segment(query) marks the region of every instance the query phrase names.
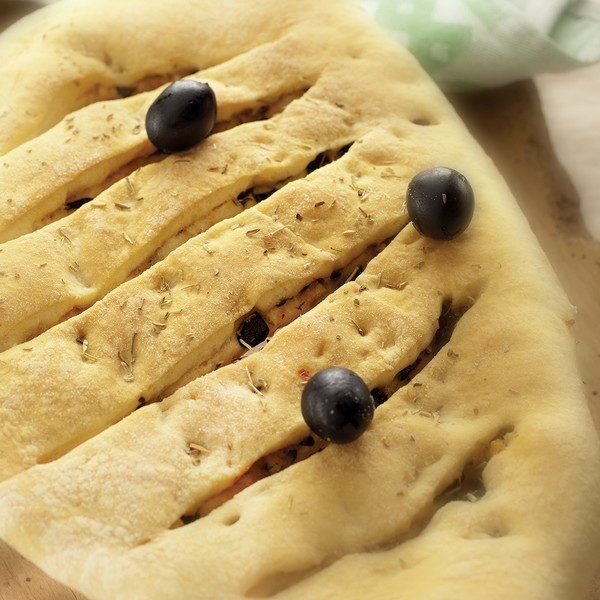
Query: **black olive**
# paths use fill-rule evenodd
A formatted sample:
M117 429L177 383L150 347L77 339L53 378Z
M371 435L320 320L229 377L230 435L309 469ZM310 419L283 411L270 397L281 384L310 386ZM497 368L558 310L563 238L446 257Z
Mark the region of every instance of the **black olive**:
M371 392L374 402L375 407L379 406L385 402L386 402L388 398L388 394L381 388L374 388Z
M314 446L315 442L314 438L310 435L305 438L299 442L299 445L304 446L310 447Z
M200 515L196 513L197 514L186 515L182 515L180 518L183 524L186 525L194 522L200 518Z
M116 88L117 93L120 97L125 98L131 96L135 93L136 89L132 87L128 87L118 86Z
M340 367L331 367L318 372L310 379L304 388L301 399L301 408L304 419L309 427L315 434L324 439L336 443L350 443L362 435L373 419L374 411L374 402L364 381L353 371Z
M146 117L146 129L148 137L158 150L167 153L176 152L190 148L209 135L214 127L217 111L215 94L208 84L190 80L179 80L167 87L157 98L149 108Z
M237 333L238 340L241 340L251 347L253 347L261 343L267 339L269 332L269 328L262 316L258 313L254 313L243 322Z
M73 210L79 208L94 199L90 197L83 197L85 198L81 198L69 201L65 203L65 208L68 210Z
M324 166L330 162L327 157L327 154L324 152L317 155L306 167L307 173L311 173L316 170Z
M446 167L436 167L424 171L416 175L408 185L407 194L407 207L408 213L416 229L424 236L439 240L450 240L463 232L470 223L474 209L474 194L471 186L465 177L457 171Z

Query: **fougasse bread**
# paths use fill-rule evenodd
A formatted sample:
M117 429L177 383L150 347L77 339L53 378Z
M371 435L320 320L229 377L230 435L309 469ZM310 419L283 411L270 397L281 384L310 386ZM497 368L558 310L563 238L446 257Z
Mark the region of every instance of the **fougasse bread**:
M30 169L38 151L59 175L29 206L50 223L0 246L0 263L8 256L0 295L37 308L14 322L37 319L41 334L25 325L0 354L0 536L48 574L92 599L401 598L436 600L464 597L574 600L585 595L598 548L600 483L598 442L578 376L571 330L574 312L501 176L412 57L390 40L349 0L189 2L66 0L21 21L0 43L0 87L19 69L23 83L2 106L6 169ZM143 130L113 139L104 112L143 123L145 109L161 88L137 94L143 87L191 72L214 85L218 103L230 110L218 130L191 150L167 156L154 154ZM314 436L301 416L300 399L307 380L331 365L349 368L362 377L379 405L365 433L351 444L329 443ZM406 190L415 174L442 165L462 171L475 191L475 211L468 229L450 242L427 239L407 220ZM272 337L245 355L239 327L259 314ZM103 191L68 216L53 211L95 185ZM67 158L74 147L86 157L78 168ZM118 87L134 95L112 101ZM3 301L0 315L17 313Z

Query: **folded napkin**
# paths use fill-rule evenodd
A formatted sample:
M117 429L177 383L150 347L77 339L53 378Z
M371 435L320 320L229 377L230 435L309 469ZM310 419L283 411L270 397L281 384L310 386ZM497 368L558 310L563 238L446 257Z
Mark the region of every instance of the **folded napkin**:
M501 85L542 73L563 71L593 63L600 59L600 0L361 0L362 4L375 20L411 51L442 88L458 90L475 89Z

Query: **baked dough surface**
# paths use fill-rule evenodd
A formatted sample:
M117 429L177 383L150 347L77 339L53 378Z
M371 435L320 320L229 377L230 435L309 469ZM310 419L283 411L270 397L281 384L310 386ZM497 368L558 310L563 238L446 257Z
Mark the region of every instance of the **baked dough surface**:
M1 147L13 176L0 181L15 188L0 217L8 242L1 244L0 312L13 324L0 333L0 496L0 536L53 577L93 598L441 598L474 597L572 600L585 592L598 547L600 486L598 442L578 378L570 327L575 314L503 180L413 58L386 38L355 5L345 1L254 2L66 0L21 22L0 40L0 89L9 89L19 71L23 81L0 105ZM158 89L115 100L117 87L141 90L150 77L159 81L185 73L214 84L223 128L188 153L155 157L139 123ZM363 438L346 446L316 444L299 414L301 388L309 375L332 364L355 369L369 385L389 394ZM476 211L469 229L454 242L422 239L408 222L403 206L406 186L415 173L438 164L462 170L476 191ZM242 321L258 311L276 333L264 347L229 365L242 351L235 334ZM74 213L43 226L35 221L94 185L103 191ZM30 179L38 160L51 166L35 185ZM335 160L315 170L314 159L329 150ZM114 23L136 22L135 36L126 36ZM280 188L256 203L259 186ZM307 313L304 298L316 300L331 293ZM354 268L378 253L357 277Z

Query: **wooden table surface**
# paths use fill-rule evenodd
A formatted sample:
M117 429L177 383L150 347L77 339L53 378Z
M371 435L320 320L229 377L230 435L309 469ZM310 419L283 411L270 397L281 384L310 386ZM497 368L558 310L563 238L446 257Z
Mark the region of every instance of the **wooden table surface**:
M600 241L592 238L582 217L577 191L558 160L550 138L536 87L530 82L479 94L452 97L453 103L475 136L490 155L509 184L539 241L546 253L571 301L578 308L574 330L578 362L593 420L600 435ZM586 600L600 600L600 556L597 575Z
M594 420L600 433L600 306L600 242L593 240L586 230L581 215L576 191L557 160L551 144L535 86L530 81L489 92L451 98L457 109L483 147L493 158L521 203L522 208L555 269L572 302L579 309L575 330L578 358L581 372ZM55 582L0 541L0 600L85 600L83 596ZM587 600L600 600L600 576L596 581Z
M556 153L569 174L578 192L586 225L596 240L600 240L600 171L598 167L598 158L600 151L600 62L590 66L561 74L547 74L536 77L536 83L539 90L546 119Z

